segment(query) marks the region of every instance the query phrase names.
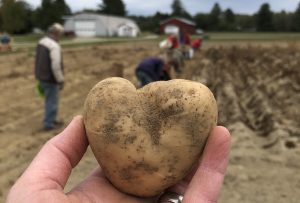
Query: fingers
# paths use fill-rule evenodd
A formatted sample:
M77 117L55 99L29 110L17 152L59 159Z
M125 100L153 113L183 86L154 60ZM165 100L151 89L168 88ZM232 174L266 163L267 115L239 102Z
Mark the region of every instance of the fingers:
M36 182L43 182L43 184L38 184L42 187L38 189L63 189L71 172L72 168L76 166L81 159L84 154L86 150L88 145L88 141L85 134L85 128L84 130L83 120L81 116L76 116L64 131L58 135L47 142L35 158L22 177L23 180L35 183Z
M184 203L209 202L217 202L223 181L227 166L229 157L230 145L230 135L227 129L223 127L216 127L212 132L208 139L206 146L204 150L201 162L186 191L184 197Z
M100 166L95 170L93 171L89 177L88 177L81 183L74 188L67 194L71 201L76 198L80 202L106 202L115 203L119 202L126 203L149 203L156 202L157 197L151 198L140 198L126 194L120 191L113 186L105 176Z
M80 203L81 202L137 202L135 201L128 201L128 196L123 193L120 192L106 179L102 170L99 166L97 169L92 172L90 176L86 178L86 179L74 188L67 194L70 199L78 199Z
M191 180L196 172L199 166L199 163L196 164L196 165L188 175L181 181L175 185L169 188L168 191L177 193L178 194L185 194L186 189L187 191L188 186L191 181Z

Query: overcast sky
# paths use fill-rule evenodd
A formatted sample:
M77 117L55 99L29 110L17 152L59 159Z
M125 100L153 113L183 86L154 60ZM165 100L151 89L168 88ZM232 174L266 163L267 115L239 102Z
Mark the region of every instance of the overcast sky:
M182 0L184 7L192 14L200 12L208 12L213 8L214 3L218 2L223 10L227 8L231 8L234 12L239 13L245 13L252 14L258 11L259 8L263 3L268 2L271 6L272 11L279 11L283 10L290 11L295 11L300 1L300 0L214 0L216 1L208 0ZM152 15L157 11L166 12L170 12L171 9L170 6L173 0L147 0L149 1L141 0L122 0L126 5L126 9L130 14L141 15ZM84 8L88 8L95 9L97 4L101 3L101 0L66 0L66 1L73 11L78 11ZM40 5L41 0L24 0L35 7Z

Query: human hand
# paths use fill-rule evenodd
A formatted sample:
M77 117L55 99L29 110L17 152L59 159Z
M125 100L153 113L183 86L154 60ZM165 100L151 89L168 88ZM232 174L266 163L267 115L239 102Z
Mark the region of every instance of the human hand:
M59 90L63 90L64 86L64 82L60 82L62 83L59 83Z
M74 118L67 128L61 133L47 142L34 159L31 164L11 189L7 199L7 203L19 203L17 202L29 203L42 202L46 203L51 202L60 203L71 202L69 203L84 202L93 202L116 203L122 202L129 203L151 203L156 201L158 197L148 198L139 198L122 193L115 188L110 183L105 177L100 167L81 183L74 188L68 193L64 193L64 188L73 168L76 166L83 156L88 146L88 141L85 132L82 117L79 116ZM217 202L228 161L230 144L230 136L228 131L222 127L216 127L212 132L209 138L198 168L181 182L169 189L169 191L173 191L184 195L183 203Z

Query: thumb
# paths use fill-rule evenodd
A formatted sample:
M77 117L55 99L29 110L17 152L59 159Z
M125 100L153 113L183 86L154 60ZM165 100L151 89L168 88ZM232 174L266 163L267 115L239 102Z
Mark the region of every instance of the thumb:
M209 202L217 202L223 181L227 166L229 157L230 145L230 135L227 129L223 127L215 127L208 139L203 155L201 162L186 191L184 198L184 203Z

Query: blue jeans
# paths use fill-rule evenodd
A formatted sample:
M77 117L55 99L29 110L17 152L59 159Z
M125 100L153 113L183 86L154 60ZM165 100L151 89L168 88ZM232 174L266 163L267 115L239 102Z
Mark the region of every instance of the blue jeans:
M43 88L45 97L45 105L44 124L44 128L53 128L56 120L58 110L59 94L59 85L55 83L51 83L40 81L41 87Z
M142 87L154 81L147 73L141 71L137 71L139 72L136 72L136 75L140 83L140 87Z

